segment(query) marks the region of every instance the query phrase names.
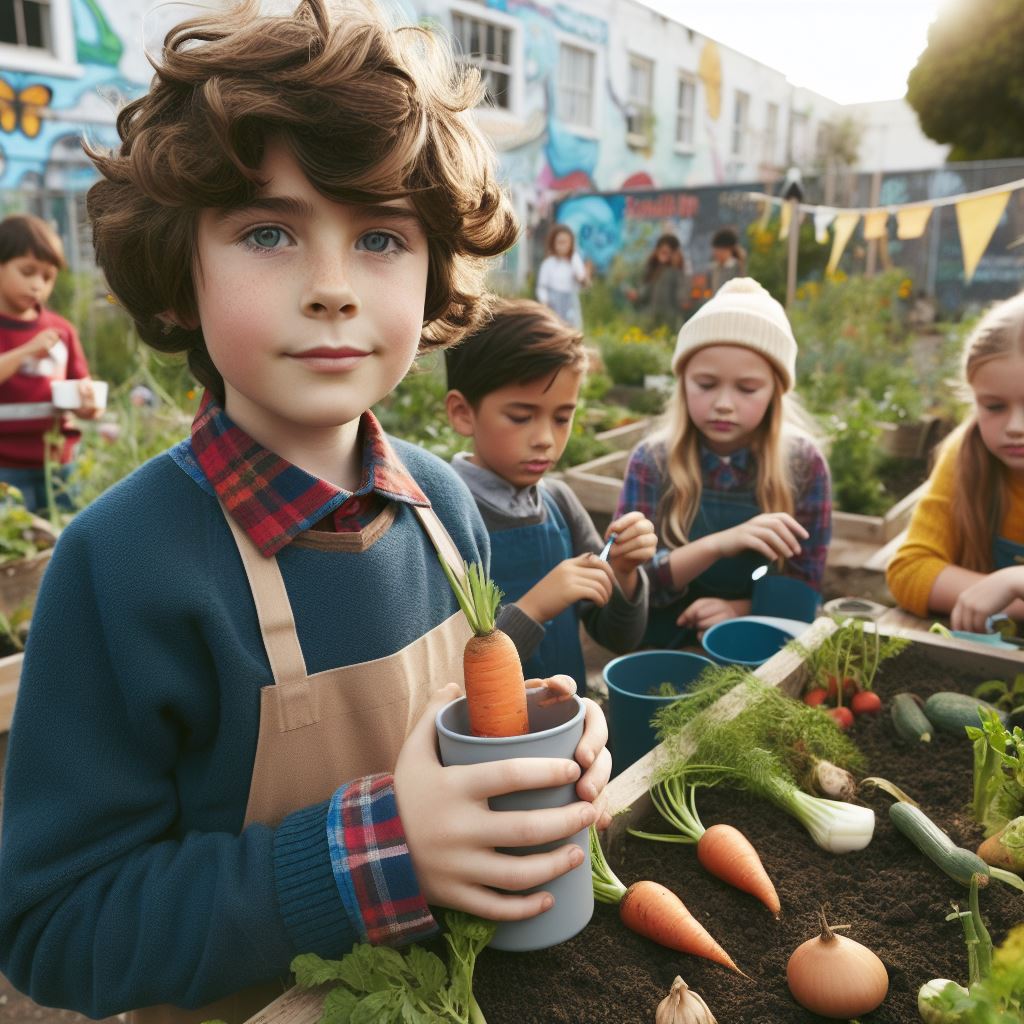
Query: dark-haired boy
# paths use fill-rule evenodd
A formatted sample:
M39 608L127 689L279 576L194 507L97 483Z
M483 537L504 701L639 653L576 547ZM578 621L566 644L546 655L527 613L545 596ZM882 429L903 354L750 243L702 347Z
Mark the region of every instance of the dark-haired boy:
M102 411L96 406L87 361L74 325L45 307L59 272L65 265L62 241L50 226L35 216L20 214L7 217L0 224L0 480L19 488L28 509L38 512L46 510L46 435L54 426L51 381L77 379L81 403L76 415L91 420ZM81 433L66 413L60 423L61 445L50 455L55 464L55 474L65 480ZM66 505L67 493L57 495Z
M473 440L472 452L457 455L452 464L474 496L491 539L491 575L506 597L506 615L501 625L515 640L528 677L564 673L573 677L582 691L586 678L579 629L581 619L592 639L618 653L634 650L643 638L647 620L647 579L640 567L656 553L656 538L652 523L639 512L630 512L610 523L604 539L616 534L606 561L598 557L603 544L588 514L568 485L544 477L558 462L569 438L586 365L582 334L539 303L528 300L503 300L495 304L492 318L470 338L445 353L449 388L445 405L453 429Z

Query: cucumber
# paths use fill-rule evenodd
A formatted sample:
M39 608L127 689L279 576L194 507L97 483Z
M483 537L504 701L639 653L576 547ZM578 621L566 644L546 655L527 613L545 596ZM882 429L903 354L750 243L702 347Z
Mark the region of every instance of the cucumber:
M968 887L974 874L982 876L983 880L980 884L986 884L990 876L989 866L972 851L957 846L948 835L936 825L918 808L906 802L899 801L890 805L889 816L894 826L923 854L950 877Z
M929 742L932 737L932 725L920 705L918 698L909 693L901 693L894 696L891 701L890 712L893 724L898 735L908 743Z
M985 701L967 694L956 692L938 692L928 697L924 705L924 715L938 731L963 735L965 726L979 727L980 723L978 709L996 711L1002 721L1005 725L1006 714Z

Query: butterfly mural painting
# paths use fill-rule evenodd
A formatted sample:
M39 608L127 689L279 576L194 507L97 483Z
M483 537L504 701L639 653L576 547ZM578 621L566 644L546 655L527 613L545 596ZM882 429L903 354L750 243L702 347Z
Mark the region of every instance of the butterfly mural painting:
M52 97L52 91L49 86L41 83L34 83L17 90L5 79L0 76L0 129L9 134L19 130L29 138L34 138L40 134L45 110L48 106Z

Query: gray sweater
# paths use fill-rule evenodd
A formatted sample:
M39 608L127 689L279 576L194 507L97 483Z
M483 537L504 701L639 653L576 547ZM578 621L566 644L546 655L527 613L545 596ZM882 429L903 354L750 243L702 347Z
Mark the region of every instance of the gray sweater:
M518 489L488 470L470 463L464 454L453 459L452 466L470 489L489 533L518 527L533 526L545 521L547 512L539 493L538 487L545 487L554 499L570 530L574 557L588 551L599 553L604 545L590 517L572 490L561 481L546 478L536 487ZM642 640L646 627L649 590L647 577L641 568L637 588L631 602L615 582L612 598L602 608L587 600L576 603L577 615L595 642L619 654L635 650ZM497 625L514 640L523 662L532 656L544 638L544 626L526 614L514 603L500 608Z

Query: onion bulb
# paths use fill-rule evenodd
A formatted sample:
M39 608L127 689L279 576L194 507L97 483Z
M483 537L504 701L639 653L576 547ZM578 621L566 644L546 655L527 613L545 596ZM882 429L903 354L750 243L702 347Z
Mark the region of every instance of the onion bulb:
M888 991L889 979L885 968L878 956L862 944L836 933L826 920L824 913L820 913L821 934L801 944L792 954L787 964L787 980L793 998L805 1008L824 1017L844 1020L870 1012L882 1003Z
M663 999L656 1010L655 1024L717 1024L716 1019L701 996L689 988L680 976L676 976L668 996Z

